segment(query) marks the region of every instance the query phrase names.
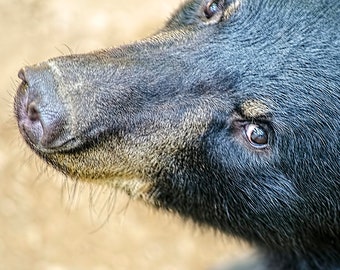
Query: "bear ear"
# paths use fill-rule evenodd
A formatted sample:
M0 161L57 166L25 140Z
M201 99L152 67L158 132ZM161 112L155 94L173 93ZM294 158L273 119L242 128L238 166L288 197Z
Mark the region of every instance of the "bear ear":
M226 20L237 10L240 5L240 0L204 0L202 1L201 10L201 16L203 20L206 24L214 24L224 20Z

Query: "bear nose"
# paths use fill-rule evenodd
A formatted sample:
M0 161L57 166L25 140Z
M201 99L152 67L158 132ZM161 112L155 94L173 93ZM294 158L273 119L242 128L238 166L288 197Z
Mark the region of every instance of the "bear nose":
M34 101L32 102L28 105L27 111L28 113L28 117L32 122L39 121L40 121L40 113L37 105Z
M65 126L65 120L63 107L56 94L56 89L53 77L47 65L43 66L25 67L19 71L18 76L22 81L17 93L15 104L15 109L18 120L19 129L25 138L30 144L40 148L55 148L63 144L62 132Z
M27 108L26 108L28 119L32 121L33 122L40 121L40 113L37 103L36 105L36 101L31 101L28 105L27 103ZM23 84L27 86L29 83L27 79L26 78L24 69L21 69L18 74L18 76L22 81Z

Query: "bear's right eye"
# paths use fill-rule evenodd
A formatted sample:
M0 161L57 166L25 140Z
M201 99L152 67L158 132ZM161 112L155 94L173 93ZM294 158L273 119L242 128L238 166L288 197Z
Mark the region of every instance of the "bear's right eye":
M204 9L204 13L206 18L209 19L219 12L223 7L221 1L215 0L210 0L207 4Z
M222 14L223 12L223 1L219 0L206 0L207 3L206 4L203 10L204 14L204 15L208 20L212 18L213 17L218 14Z
M262 149L266 147L268 144L268 133L266 130L266 129L259 125L255 124L250 124L245 127L245 133L248 140L252 146L258 149Z

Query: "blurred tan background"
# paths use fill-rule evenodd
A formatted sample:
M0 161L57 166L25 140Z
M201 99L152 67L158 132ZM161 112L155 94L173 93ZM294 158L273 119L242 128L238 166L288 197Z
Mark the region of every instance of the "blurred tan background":
M2 111L0 115L0 269L71 270L145 269L152 270L209 269L232 260L245 258L249 251L244 244L208 230L203 230L174 216L152 210L140 202L129 201L125 195L106 190L74 184L48 168L33 155L23 142L17 130L12 110L13 97L18 83L17 74L20 67L73 51L79 53L122 44L144 37L159 29L179 4L181 0L99 0L95 1L85 0L0 0L0 107Z

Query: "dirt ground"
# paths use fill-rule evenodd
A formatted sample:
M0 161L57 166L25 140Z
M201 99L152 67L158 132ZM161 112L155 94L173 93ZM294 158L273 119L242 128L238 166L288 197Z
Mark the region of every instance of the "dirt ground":
M16 269L55 270L87 270L126 269L153 270L207 269L249 255L249 249L243 244L210 231L200 229L189 223L184 223L177 217L152 210L140 202L129 201L125 195L87 186L75 186L71 180L65 179L47 167L33 155L23 142L17 130L12 110L13 98L18 81L17 74L20 67L73 51L79 53L126 43L146 36L159 28L178 5L181 0L100 0L96 1L84 0L10 0L0 0L0 107L3 111L0 115L0 270Z

